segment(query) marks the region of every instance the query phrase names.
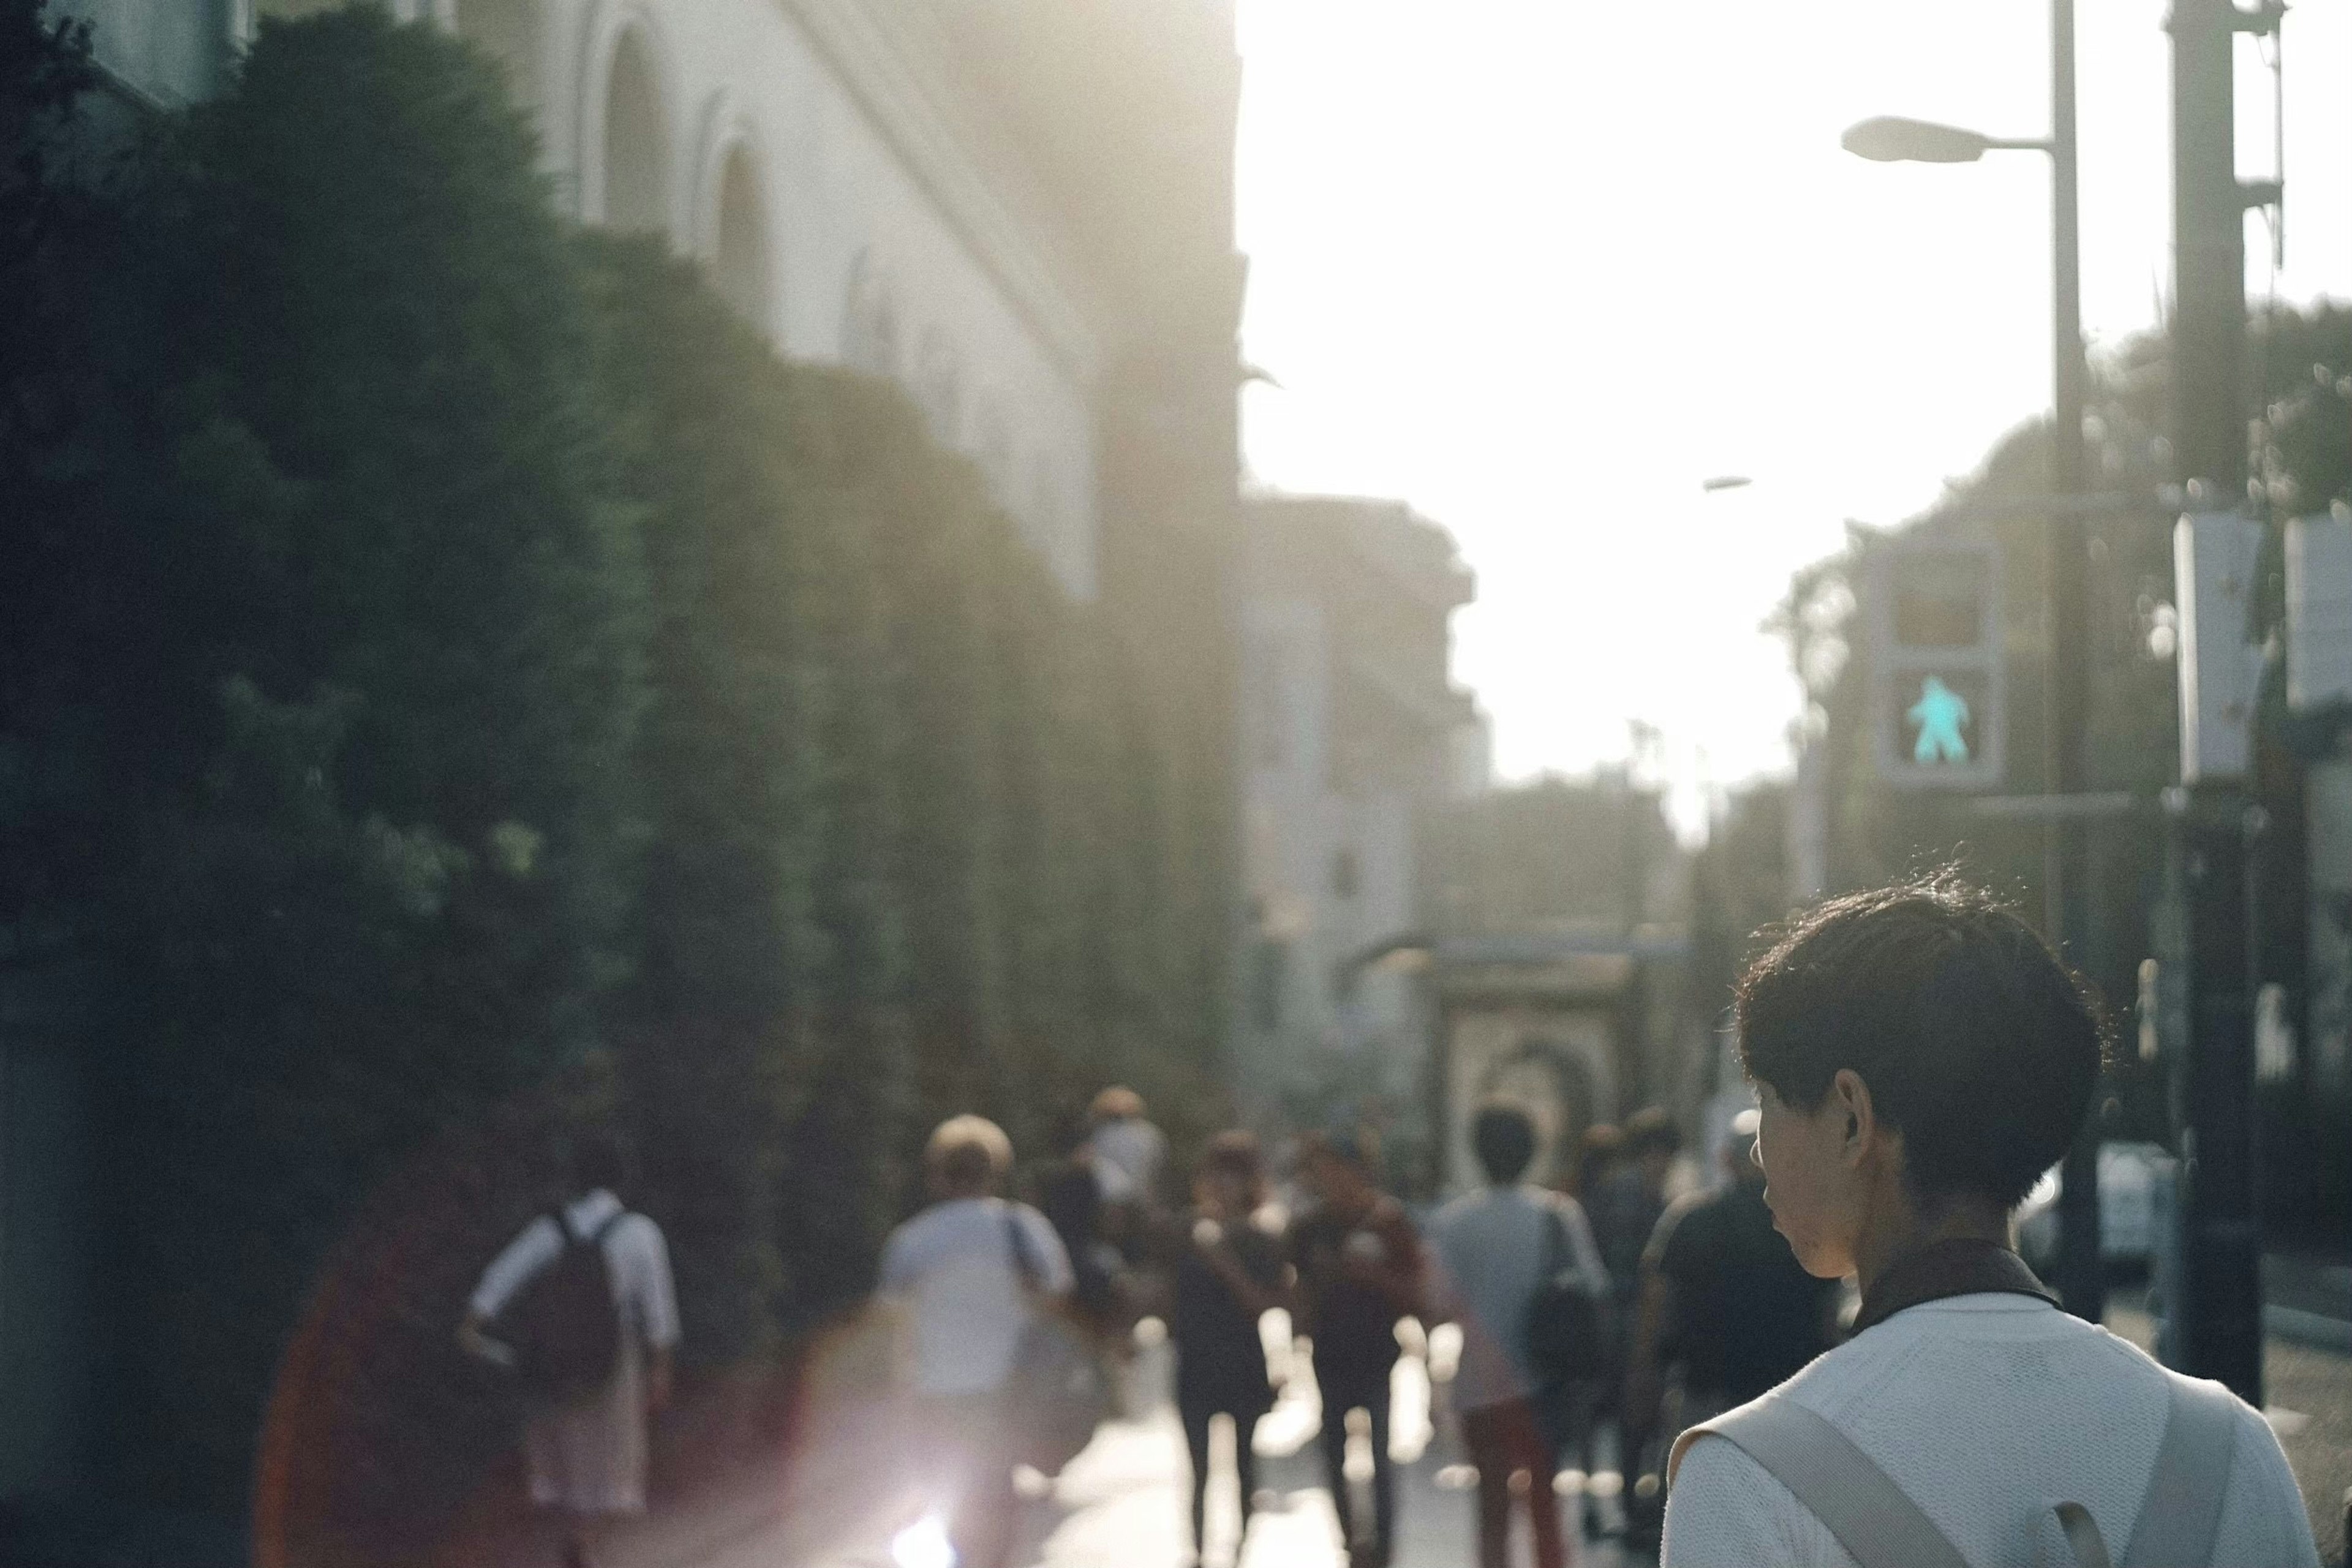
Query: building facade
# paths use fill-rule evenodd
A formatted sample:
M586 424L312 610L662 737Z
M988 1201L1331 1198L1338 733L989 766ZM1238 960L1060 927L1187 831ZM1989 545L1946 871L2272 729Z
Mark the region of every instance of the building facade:
M1202 468L1223 477L1209 505L1230 510L1240 265L1231 242L1231 166L1238 77L1229 0L1085 6L1054 0L387 0L396 16L444 25L494 57L535 122L559 205L586 224L664 234L788 357L847 365L899 381L941 440L979 464L998 500L1075 596L1100 591L1106 521L1122 507L1104 491L1104 444L1129 422L1113 404L1136 395L1135 362L1215 361L1204 385L1183 389ZM327 8L341 0L67 0L91 25L100 63L129 96L167 108L216 92L260 25ZM1160 68L1117 102L1082 88L1084 56L1118 49ZM1178 152L1173 203L1138 220L1128 182L1149 172ZM1174 320L1163 308L1168 278L1205 293Z
M1409 956L1425 926L1419 890L1423 818L1455 790L1483 783L1482 720L1449 674L1451 612L1471 600L1474 583L1447 533L1399 502L1347 498L1269 496L1246 500L1244 765L1246 886L1251 910L1241 1068L1244 1098L1262 1111L1312 1115L1352 1109L1409 1104L1420 1095L1425 1064L1426 1004Z

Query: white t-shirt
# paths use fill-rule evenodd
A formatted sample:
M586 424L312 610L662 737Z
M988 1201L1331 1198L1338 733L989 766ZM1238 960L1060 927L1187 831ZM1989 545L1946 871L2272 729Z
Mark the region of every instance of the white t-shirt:
M1832 1422L1922 1510L1973 1568L2074 1563L2052 1507L2075 1500L2088 1510L2114 1558L2125 1552L2147 1490L2169 1411L2168 1373L2134 1345L2040 1301L2014 1295L1976 1294L1937 1300L1900 1311L1811 1363L1775 1391ZM1685 1453L1666 1509L1664 1568L1853 1568L1853 1559L1788 1489L1727 1439L1701 1437ZM2318 1568L2305 1506L2277 1440L2260 1415L2242 1405L2213 1562L2232 1568Z
M1067 1293L1074 1282L1066 1250L1049 1221L1030 1206L988 1198L950 1200L933 1205L894 1230L885 1246L880 1270L879 1291L907 1303L914 1353L910 1386L920 1394L958 1394L991 1392L1004 1384L1030 1315L1029 1291L1057 1297ZM1026 1280L1013 1250L1013 1226L1017 1226L1033 1279Z
M1456 1408L1474 1409L1525 1396L1536 1386L1523 1335L1527 1310L1549 1261L1551 1268L1574 1267L1595 1296L1606 1293L1608 1279L1581 1207L1575 1200L1531 1186L1489 1187L1456 1199L1440 1211L1433 1223L1441 1310L1462 1326L1465 1343L1452 1394ZM1556 1257L1555 1225L1566 1250Z
M1154 1124L1139 1118L1126 1118L1104 1123L1090 1134L1087 1145L1101 1194L1106 1202L1150 1202L1156 1194L1160 1170L1165 1156L1165 1137Z
M681 1338L678 1313L665 1240L658 1226L644 1215L627 1214L604 1234L603 1247L622 1322L646 1345L657 1349L674 1346ZM484 1318L495 1318L524 1284L560 1257L564 1243L551 1216L542 1215L523 1229L487 1268L469 1303ZM565 1205L565 1215L575 1236L591 1235L623 1209L612 1192L600 1188Z

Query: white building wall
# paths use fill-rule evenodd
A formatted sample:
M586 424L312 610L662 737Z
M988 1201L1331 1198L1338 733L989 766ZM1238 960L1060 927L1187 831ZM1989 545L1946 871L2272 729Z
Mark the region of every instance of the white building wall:
M762 199L772 297L755 320L790 357L845 363L850 282L861 262L883 280L900 326L892 374L920 399L919 356L931 344L955 363L959 405L934 425L942 440L979 460L997 498L1071 594L1091 598L1098 575L1095 393L1100 375L1093 312L1080 277L1053 252L1053 237L1017 203L1023 171L997 163L934 90L892 26L891 0L391 0L392 13L468 31L467 5L482 5L474 33L513 37L511 19L534 10L535 58L507 61L521 99L535 111L560 203L588 222L604 216L604 97L615 49L631 34L651 49L665 121L667 229L677 247L707 257L715 249L717 175L734 147L751 152ZM223 60L254 36L257 16L315 12L331 0L67 0L66 9L91 19L100 62L134 96L167 107L216 91Z
M998 498L1072 594L1090 598L1097 584L1094 386L1097 373L1075 279L1061 275L1062 299L1022 300L1000 271L1026 279L1057 270L1038 239L1010 224L976 237L925 185L923 175L965 181L966 202L982 204L993 173L974 163L945 173L912 169L901 148L919 130L883 123L818 47L797 8L771 0L544 0L541 114L551 167L585 220L601 217L603 96L615 47L631 32L650 41L662 87L669 152L670 234L681 248L709 254L715 242L718 172L735 145L751 150L762 190L773 293L763 326L790 357L845 363L851 283L862 260L882 282L898 322L895 375L919 395L918 360L927 343L947 344L955 363L959 406L936 429L943 441L979 459L992 422L1003 430L1008 449L987 468ZM934 138L922 142L936 159L955 156ZM921 89L902 80L911 115ZM877 68L888 65L887 41L875 44ZM1044 323L1030 318L1057 309L1066 319Z

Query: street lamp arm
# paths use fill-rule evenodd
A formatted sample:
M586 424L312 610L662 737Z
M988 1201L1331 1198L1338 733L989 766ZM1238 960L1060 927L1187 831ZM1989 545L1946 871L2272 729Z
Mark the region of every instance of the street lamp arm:
M1871 161L1953 163L1975 162L1989 151L2021 150L2055 152L2053 142L2041 139L1996 138L1969 130L1901 117L1876 117L1851 126L1841 138L1841 145L1850 153Z

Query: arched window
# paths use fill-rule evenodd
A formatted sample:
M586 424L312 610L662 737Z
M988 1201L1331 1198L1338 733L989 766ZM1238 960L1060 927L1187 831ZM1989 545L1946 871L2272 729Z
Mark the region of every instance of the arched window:
M602 216L606 226L621 231L659 231L667 228L669 213L667 132L653 52L641 30L633 27L623 33L614 47L605 90L603 144L604 177Z
M885 270L870 251L860 255L853 266L845 304L842 362L849 368L885 377L895 377L900 371L899 327L895 300Z
M726 152L718 181L714 232L709 260L711 280L720 294L748 321L764 331L770 325L772 305L766 208L758 165L749 147L739 141Z

